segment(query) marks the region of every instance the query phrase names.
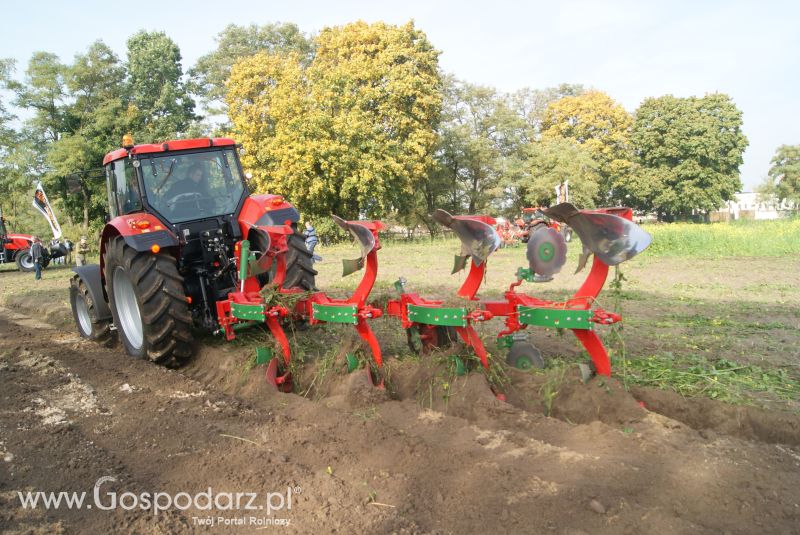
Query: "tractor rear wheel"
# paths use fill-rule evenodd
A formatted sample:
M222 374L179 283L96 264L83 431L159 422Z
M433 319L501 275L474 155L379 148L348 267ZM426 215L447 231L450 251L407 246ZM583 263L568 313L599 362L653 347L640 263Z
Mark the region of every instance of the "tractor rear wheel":
M167 252L163 251L159 253L139 252L126 245L123 237L117 235L108 242L104 258L104 272L110 308L119 334L127 353L133 357L146 358L156 363L172 367L178 366L191 356L191 330L192 319L189 312L182 277L178 272L175 259Z
M116 333L111 330L111 320L98 320L96 317L96 310L90 294L84 282L76 275L71 279L70 286L70 302L74 318L80 335L84 338L101 344L107 347L113 346L116 341Z
M20 271L25 272L31 272L35 270L34 263L32 257L30 253L30 249L23 249L19 250L15 256L15 261L17 266Z
M308 250L305 245L305 238L295 229L294 233L287 238L288 250L286 257L286 276L284 284L284 288L300 288L304 290L311 291L316 290L315 281L315 277L317 273L313 266L313 255Z
M287 240L288 251L286 255L286 274L283 288L298 288L309 291L316 290L315 279L317 272L313 267L313 255L306 249L304 237L295 230L294 234L290 235ZM269 246L263 233L251 231L249 239L251 243L251 250L257 250L263 254ZM260 274L257 278L262 286L267 285L275 275L275 263L269 272Z

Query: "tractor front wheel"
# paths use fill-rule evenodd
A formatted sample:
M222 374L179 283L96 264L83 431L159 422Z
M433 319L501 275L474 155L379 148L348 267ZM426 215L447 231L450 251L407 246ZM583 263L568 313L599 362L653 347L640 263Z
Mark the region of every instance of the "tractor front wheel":
M79 333L82 337L96 342L108 347L114 346L116 340L116 336L115 332L111 330L111 320L98 320L96 316L96 309L90 294L84 282L77 275L72 278L70 285L70 302L73 314Z
M178 272L175 259L167 252L154 253L137 251L125 244L124 238L118 236L109 240L104 257L104 275L112 316L127 353L135 358L147 358L153 362L171 367L178 366L191 356L191 316L189 312L182 278Z

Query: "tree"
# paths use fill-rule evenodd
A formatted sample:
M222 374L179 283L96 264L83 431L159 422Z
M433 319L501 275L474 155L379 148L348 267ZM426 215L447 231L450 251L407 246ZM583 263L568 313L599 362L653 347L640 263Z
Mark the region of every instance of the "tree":
M9 175L10 171L8 158L16 145L17 141L17 134L11 126L11 121L16 118L8 111L4 102L0 99L0 195L8 194L9 188ZM14 61L10 59L0 59L0 90L5 89L10 81L10 77L14 67Z
M99 219L107 212L105 185L97 168L102 160L102 154L98 157L97 149L90 140L78 133L63 137L52 145L48 153L48 162L50 166L46 182L54 191L59 191L70 219L81 222L82 231L87 232L91 220ZM79 185L79 191L71 191L67 184L68 178Z
M196 92L201 96L210 113L225 113L224 101L226 93L226 84L233 65L242 59L253 56L261 51L270 54L296 52L303 61L311 61L313 47L312 41L304 35L296 25L291 23L273 23L273 24L241 26L230 24L216 36L217 46L215 50L201 57L189 72Z
M457 206L471 214L488 206L491 197L489 192L496 186L499 175L497 168L500 155L492 138L495 128L494 116L498 102L495 90L489 87L473 85L463 82L456 82L453 88L447 94L444 120L441 133L444 142L440 154L440 162L442 167L450 171L452 196L451 205Z
M23 82L10 79L11 62L5 61L3 68L4 87L16 94L14 104L32 112L18 132L6 132L7 140L4 148L0 149L2 160L2 184L0 191L12 202L12 215L17 215L16 205L28 206L30 191L35 181L42 178L47 170L46 155L49 146L71 127L71 117L64 111L68 97L65 78L66 68L55 54L43 52L35 52L28 63Z
M434 129L438 120L441 104L438 53L412 23L401 26L359 22L340 27L326 28L315 38L316 52L308 67L299 54L257 54L234 65L228 85L229 113L237 135L247 150L242 162L253 172L256 188L289 195L307 214L326 217L332 212L345 217L381 217L392 214L408 214L412 209L414 194L432 166L432 153L436 137Z
M523 88L506 96L506 105L522 118L526 126L525 135L525 141L530 142L538 140L541 134L548 106L564 97L574 97L582 94L586 91L582 85L563 83L556 87L541 89Z
M739 171L747 140L741 131L742 114L728 96L723 94L710 94L703 97L676 98L670 95L646 99L638 109L631 139L638 165L630 175L629 182L620 187L639 207L656 210L660 217L670 220L676 217L688 217L694 211L705 213L719 208L723 202L730 200L741 187Z
M605 204L618 198L614 191L618 183L629 171L631 156L629 139L632 119L622 106L602 92L594 90L575 96L564 97L548 105L542 123L542 137L547 139L560 138L570 139L586 148L598 164L598 171L601 178L598 202Z
M570 201L580 207L593 207L599 186L598 165L586 148L571 141L563 139L544 139L526 146L526 160L528 167L528 175L526 179L516 184L517 189L514 197L522 202L515 203L513 212L518 214L523 207L550 206L556 196L555 188L567 179L569 183Z
M777 150L771 161L771 167L764 183L760 188L762 194L777 198L779 204L787 200L796 206L800 206L800 145L781 145Z
M128 54L128 80L131 106L129 112L134 138L154 142L182 136L196 118L194 111L195 104L189 93L183 78L180 48L165 33L140 31L129 38L127 42Z
M64 112L64 105L67 94L65 77L66 67L55 54L44 52L35 52L30 60L23 83L12 82L8 85L17 94L16 103L18 107L33 110L33 116L26 121L26 126L44 142L52 142L57 140L61 132L69 129L69 118Z
M91 219L100 218L105 213L106 195L103 182L93 170L100 167L104 155L110 148L118 146L123 134L129 130L130 126L126 112L127 107L125 89L125 68L110 48L100 40L91 45L85 54L76 55L74 62L65 71L65 78L72 103L65 108L65 113L70 116L73 127L70 132L64 132L60 139L51 144L47 153L48 172L45 177L46 184L61 193L64 200L64 206L72 220L81 221L83 230L87 230ZM71 192L67 186L67 177L80 185L80 192Z
M525 132L526 126L522 118L508 107L504 98L492 88L470 84L449 78L446 88L442 121L439 130L439 142L436 154L437 164L436 178L447 183L448 205L456 210L473 214L490 208L494 211L503 207L509 184L521 181L523 176L529 176L524 167L524 147L527 140Z

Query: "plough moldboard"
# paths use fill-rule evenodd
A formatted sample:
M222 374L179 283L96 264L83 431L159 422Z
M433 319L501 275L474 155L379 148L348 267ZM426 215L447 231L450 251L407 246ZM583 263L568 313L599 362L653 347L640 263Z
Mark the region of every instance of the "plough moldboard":
M545 367L541 353L529 340L527 328L531 326L572 330L591 358L591 366L582 368L584 372L610 376L611 366L607 351L593 326L613 324L621 320L619 315L596 306L596 299L606 280L609 268L633 257L649 245L652 237L632 222L632 210L625 208L578 210L567 202L543 211L547 217L571 227L580 238L583 245L578 270L582 269L592 254L594 258L586 279L572 297L562 302L539 299L519 290L524 282L548 282L566 262L566 244L562 234L544 226L532 234L527 244L528 267L518 269L502 300L481 300L478 296L490 255L501 246L501 239L494 228L495 220L487 215L455 216L438 209L432 216L437 222L453 231L462 243L461 252L455 256L453 274L470 267L468 273L455 295L465 302L462 306L445 305L443 300L425 298L406 290L407 281L401 278L395 285L400 297L388 301L385 311L388 316L399 319L407 334L409 345L415 352L425 353L461 340L474 354L485 369L489 368L488 353L474 324L504 317L505 328L498 334L499 347L508 348L507 363L518 368ZM367 303L378 274L379 231L384 227L380 221L348 221L332 216L337 225L349 232L359 246L361 255L353 260L344 260L343 277L361 270L362 278L352 295L343 299L332 298L322 291L306 292L283 287L286 273L287 236L293 231L289 225L256 227L261 251L253 251L248 240L241 241L236 247L240 287L216 304L220 331L231 341L239 329L265 322L280 351L280 357L263 347L257 350L257 362L267 364L266 379L282 392L292 391L290 367L291 347L283 327L290 321L305 321L309 324L336 323L353 325L368 349L369 359L365 369L373 385L383 389L381 348L369 322L383 315L385 310ZM265 299L264 286L274 294L294 297L292 307ZM456 373L466 373L467 367L463 360L456 358ZM358 360L348 355L348 371L358 368ZM266 287L262 283L265 276L271 279ZM504 399L502 392L494 392L498 398Z

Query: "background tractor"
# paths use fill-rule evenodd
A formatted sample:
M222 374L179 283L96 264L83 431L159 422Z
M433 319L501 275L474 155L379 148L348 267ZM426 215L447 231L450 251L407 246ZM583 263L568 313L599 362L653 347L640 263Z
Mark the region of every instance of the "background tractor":
M76 274L71 281L70 300L77 327L83 337L107 344L114 343L117 333L128 355L171 366L178 365L191 355L192 326L212 331L219 328L216 304L237 288L236 244L247 239L257 256L265 255L270 246L269 235L262 229L278 225L289 226L284 287L314 290L316 272L297 227L299 212L278 195L250 195L242 171L234 140L225 138L180 140L156 144L135 145L127 135L122 148L107 154L103 160L108 194L108 218L100 239L100 263L73 268ZM265 285L274 275L274 269L259 275L259 281Z
M15 263L20 271L26 272L30 272L34 271L34 264L29 251L33 241L33 235L14 233L8 233L6 226L5 219L0 216L0 264L7 263ZM66 255L66 250L62 244L58 247L50 248L44 247L45 252L42 263L42 267L46 267L52 259Z
M522 216L515 221L516 225L519 229L520 240L526 244L537 229L549 227L562 234L566 242L571 241L572 235L572 229L567 225L553 220L545 215L542 208L523 208L522 212Z

